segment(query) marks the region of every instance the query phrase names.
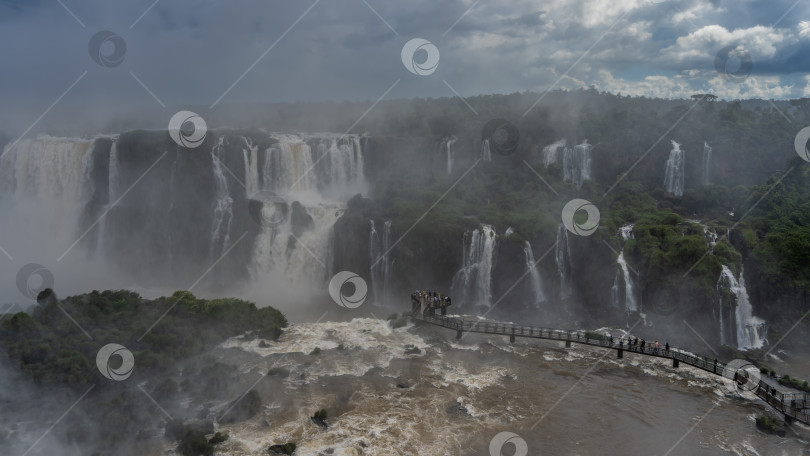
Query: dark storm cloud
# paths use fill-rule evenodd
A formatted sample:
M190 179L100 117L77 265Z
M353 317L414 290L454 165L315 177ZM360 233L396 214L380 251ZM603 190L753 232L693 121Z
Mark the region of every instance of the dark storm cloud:
M755 62L755 75L778 79L750 89L749 96L802 96L806 90L807 56L810 33L802 33L801 21L810 19L810 6L802 2L786 15L795 0L745 2L682 0L656 4L643 0L487 0L476 3L472 0L394 2L366 0L381 18L361 0L322 0L287 33L288 28L312 5L312 1L160 1L133 26L152 2L62 1L78 20L56 2L5 0L0 3L0 56L7 67L0 77L0 96L8 103L50 104L87 70L86 74L64 98L63 103L96 103L116 109L131 103L158 104L146 88L165 104L191 103L209 105L222 96L221 103L252 101L376 100L397 78L401 80L387 98L454 96L443 80L463 95L596 85L599 89L655 96L684 96L711 83L714 54L724 46L737 43L749 49ZM407 73L399 58L403 44L415 36L432 41L442 53L437 71L428 77ZM98 30L109 30L123 37L128 49L121 65L103 68L92 61L86 46ZM661 83L645 83L645 74L667 78ZM257 63L257 59L278 40L277 44ZM711 85L723 97L724 86ZM618 79L618 75L632 75L631 79Z

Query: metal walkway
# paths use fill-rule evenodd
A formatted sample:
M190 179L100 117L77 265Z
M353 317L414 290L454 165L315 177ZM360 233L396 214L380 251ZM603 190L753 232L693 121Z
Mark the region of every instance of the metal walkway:
M810 395L803 393L791 393L781 392L765 380L752 375L741 365L727 364L717 360L690 353L671 347L668 351L662 347L657 348L648 343L643 349L638 345L628 345L626 341L618 340L592 332L578 330L574 331L527 326L508 323L478 320L473 321L461 318L435 315L432 308L425 308L417 298L412 295L412 316L415 320L449 329L455 330L457 339L468 333L476 333L509 336L511 343L518 337L563 341L568 348L574 343L617 350L617 358L623 358L624 352L633 353L662 358L671 359L674 367L678 367L681 362L736 382L739 388L752 392L786 417L787 422L794 420L810 425Z

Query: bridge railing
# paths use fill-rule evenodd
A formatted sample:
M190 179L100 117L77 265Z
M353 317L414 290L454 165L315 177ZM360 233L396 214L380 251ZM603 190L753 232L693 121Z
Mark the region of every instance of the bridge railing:
M524 326L516 324L484 321L470 321L459 318L440 316L429 313L414 313L414 317L420 320L458 331L539 338L572 342L615 349L621 349L631 352L645 354L651 356L675 359L679 361L715 374L729 377L733 375L733 380L742 383L735 372L725 372L726 364L720 361L673 348L668 349L647 344L642 348L639 344L631 345L624 340L601 336L592 338L595 334L579 330L565 330ZM775 390L772 385L760 379L752 392L776 409L784 414L804 423L810 423L810 411L807 410L810 397L804 393L782 393Z

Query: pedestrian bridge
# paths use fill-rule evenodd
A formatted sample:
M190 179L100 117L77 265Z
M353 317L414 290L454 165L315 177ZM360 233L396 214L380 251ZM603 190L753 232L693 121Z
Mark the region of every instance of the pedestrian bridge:
M434 325L456 331L456 339L460 339L470 333L476 333L508 336L513 344L517 337L551 340L563 342L567 348L573 343L616 350L617 358L623 358L625 352L661 358L671 359L673 367L678 368L683 363L725 378L734 381L741 390L751 391L783 415L788 423L794 420L810 425L810 395L803 393L784 392L777 390L775 381L765 378L760 378L758 369L751 373L753 365L749 363L724 362L671 347L667 350L662 347L657 348L648 344L643 348L636 344L632 345L624 340L595 333L590 331L554 329L458 317L447 316L446 311L449 300L431 299L423 293L411 294L412 316L416 321ZM435 310L440 310L440 315L436 315Z

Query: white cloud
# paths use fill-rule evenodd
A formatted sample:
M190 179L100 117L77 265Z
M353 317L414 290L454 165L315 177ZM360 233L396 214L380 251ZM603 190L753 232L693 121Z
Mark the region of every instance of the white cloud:
M708 56L712 56L722 48L731 45L738 45L747 51L753 59L764 59L773 57L776 53L779 45L787 42L789 38L784 30L759 25L745 29L728 30L723 25L707 25L685 36L679 37L672 46L667 47L661 51L662 58L672 63L706 60Z

